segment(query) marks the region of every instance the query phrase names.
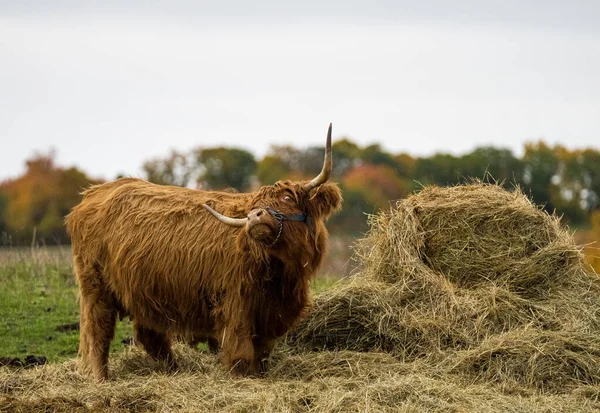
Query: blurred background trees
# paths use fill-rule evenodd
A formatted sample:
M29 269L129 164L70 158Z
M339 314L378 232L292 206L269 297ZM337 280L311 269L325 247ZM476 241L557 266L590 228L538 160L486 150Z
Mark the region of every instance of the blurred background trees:
M174 185L184 187L188 187L196 177L197 172L193 160L189 154L183 154L173 150L166 158L157 158L144 162L142 169L146 180L155 183L165 185Z
M55 155L53 151L47 154L36 154L26 161L26 170L20 177L0 183L0 228L3 234L0 240L1 244L21 245L39 241L52 244L69 242L64 229L63 218L80 199L80 192L89 185L101 181L90 178L83 172L74 167L68 168L58 167L55 163Z
M536 203L547 210L563 216L563 221L580 231L584 242L600 240L600 151L594 149L570 150L561 146L551 146L542 141L526 143L521 157L506 148L481 147L460 156L441 153L423 157L389 153L378 144L361 147L347 137L333 143L334 168L333 179L343 188L344 202L341 213L333 217L328 225L334 234L359 236L367 230L367 215L392 206L395 201L426 185L453 185L477 178L490 182L497 182L509 189L518 186ZM146 161L142 166L142 177L152 182L201 189L233 189L244 192L285 179L311 179L321 170L324 151L322 147L299 148L288 146L272 146L262 159L256 159L252 153L238 148L193 148L185 152L173 151L165 156ZM46 243L67 243L68 239L64 231L63 218L80 199L79 191L97 181L75 167L66 168L55 165L54 153L36 154L26 161L26 170L20 177L0 183L0 243L28 244L35 240Z

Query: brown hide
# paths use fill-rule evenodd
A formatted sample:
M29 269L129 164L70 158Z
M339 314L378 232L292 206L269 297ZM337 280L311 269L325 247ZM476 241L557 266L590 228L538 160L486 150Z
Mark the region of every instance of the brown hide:
M326 250L328 234L324 223L328 216L341 207L341 192L336 185L327 183L309 191L302 182L280 182L251 193L202 191L170 186L160 186L137 179L124 178L116 181L94 186L84 192L84 198L66 218L67 229L71 237L76 276L79 284L81 325L80 352L84 362L100 380L107 377L108 347L113 336L117 314L128 315L133 319L136 338L153 357L165 360L174 368L169 337L176 335L208 338L219 343L222 361L228 369L240 374L254 374L264 370L264 362L277 338L287 332L306 310L309 300L309 282L319 266ZM207 204L224 215L243 218L258 208L270 207L285 214L307 213L308 222L284 221L280 238L271 246L278 229L277 221L267 212L253 228L232 228L218 221L202 207Z

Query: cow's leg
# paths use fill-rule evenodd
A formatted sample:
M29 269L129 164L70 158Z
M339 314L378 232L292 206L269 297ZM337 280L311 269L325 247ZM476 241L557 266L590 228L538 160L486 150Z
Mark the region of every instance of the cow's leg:
M79 347L78 352L81 359L82 363L85 368L89 368L89 362L90 364L89 355L89 346L87 328L87 320L83 297L80 297L80 328Z
M166 362L170 369L174 371L177 370L177 365L175 361L174 356L171 350L171 341L165 333L159 332L152 329L141 326L134 322L135 337L137 341L141 343L146 352L152 357L157 360Z
M276 342L276 338L255 337L253 340L255 355L255 362L258 368L259 373L266 373L268 366L268 359L273 348Z
M219 349L219 343L217 339L213 337L208 337L207 342L210 352L214 354L218 353Z
M243 328L234 328L227 325L216 329L220 333L221 341L221 359L226 368L233 374L245 376L257 374L258 368L254 359L254 347L250 332Z
M85 265L80 258L75 257L75 271L79 283L80 295L80 353L85 366L91 369L93 375L99 380L105 380L108 376L108 359L110 343L114 336L117 311L113 304L112 295L105 289L100 273L91 265Z

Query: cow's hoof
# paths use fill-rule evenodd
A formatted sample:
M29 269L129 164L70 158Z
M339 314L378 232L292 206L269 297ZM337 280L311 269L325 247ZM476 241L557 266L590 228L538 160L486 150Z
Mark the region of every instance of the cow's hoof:
M268 358L263 358L258 361L258 371L261 376L264 376L268 370L269 364Z
M179 372L179 368L178 364L175 360L171 359L172 360L168 360L166 366L167 364L167 371L170 373L175 373Z
M235 360L230 370L233 375L247 377L256 376L257 370L253 365L252 361L241 359L237 359L239 360Z

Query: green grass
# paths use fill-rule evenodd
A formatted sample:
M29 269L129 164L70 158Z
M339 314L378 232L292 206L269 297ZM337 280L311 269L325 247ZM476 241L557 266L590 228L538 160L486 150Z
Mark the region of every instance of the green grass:
M12 255L7 258L6 252L0 251L0 326L0 357L17 357L24 359L27 355L46 356L49 362L57 362L76 356L78 349L79 331L75 330L62 332L57 331L57 327L77 323L79 319L78 289L72 271L69 254L64 254L55 259L47 259L51 254L42 258L37 254L26 255L19 251L19 256ZM111 344L111 352L120 352L123 348L122 339L133 336L131 323L126 319L118 322L115 337ZM319 292L331 286L337 279L328 277L315 279L312 284L313 292Z
M339 278L331 277L317 277L311 282L311 287L313 294L317 294L331 287L337 282L343 282Z
M16 357L23 358L28 355L46 356L50 362L61 361L75 356L78 350L79 332L75 330L62 332L57 330L58 326L71 324L79 322L79 306L77 296L77 288L70 267L66 265L40 264L32 261L8 264L0 266L0 281L2 285L0 292L0 357ZM129 321L118 322L116 335L111 347L112 352L123 350L122 339L132 335L132 329Z

